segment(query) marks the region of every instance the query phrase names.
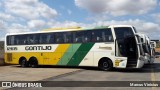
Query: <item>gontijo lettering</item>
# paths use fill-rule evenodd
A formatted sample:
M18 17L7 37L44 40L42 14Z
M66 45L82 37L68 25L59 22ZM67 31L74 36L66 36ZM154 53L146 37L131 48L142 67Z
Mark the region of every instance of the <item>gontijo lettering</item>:
M33 50L52 50L52 47L50 46L27 46L26 45L25 50L29 51L30 49L30 51Z

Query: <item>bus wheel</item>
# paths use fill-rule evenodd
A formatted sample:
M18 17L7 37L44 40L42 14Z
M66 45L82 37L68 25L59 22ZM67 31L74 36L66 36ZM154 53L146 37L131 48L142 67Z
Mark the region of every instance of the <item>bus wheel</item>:
M23 68L28 66L27 60L24 58L21 60L21 67L23 67Z
M98 67L103 70L106 71L108 71L112 69L113 68L113 64L111 60L109 59L101 59L99 62L99 63Z
M31 58L29 62L29 66L31 66L33 68L37 68L38 67L38 63L37 59L33 57L34 58Z

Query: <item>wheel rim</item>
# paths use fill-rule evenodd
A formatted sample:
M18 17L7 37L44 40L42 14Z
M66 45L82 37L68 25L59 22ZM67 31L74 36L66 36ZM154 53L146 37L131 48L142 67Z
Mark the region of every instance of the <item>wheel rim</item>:
M37 67L37 63L38 62L34 61L31 63L31 67Z
M108 68L109 66L110 65L106 62L104 62L103 65L104 68Z
M22 60L22 66L24 67L26 63L26 61L24 60Z

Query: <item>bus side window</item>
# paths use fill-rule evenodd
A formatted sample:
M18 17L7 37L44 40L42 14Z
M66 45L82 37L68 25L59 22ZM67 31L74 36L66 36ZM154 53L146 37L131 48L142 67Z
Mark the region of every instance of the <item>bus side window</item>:
M74 43L83 43L84 39L84 32L82 31L75 31L77 32L73 32L73 39Z
M64 42L65 43L72 43L72 33L70 32L66 32L63 34Z
M113 42L113 38L112 34L111 29L99 29L101 30L96 30L92 31L92 42Z
M95 34L95 31L92 31L92 40L90 41L95 42L97 41L97 38Z
M43 33L45 34L40 34L40 41L39 39L40 44L49 44L54 42L53 39L53 37L51 33Z
M92 35L92 31L87 30L89 31L84 31L84 42L91 42Z
M103 42L113 42L113 38L112 34L111 29L107 29L109 30L103 30L102 33Z
M54 34L52 32L50 35L49 43L52 44L54 43Z
M101 42L102 41L102 37L101 32L100 30L96 30L92 32L92 42Z
M60 43L64 43L63 33L61 32L57 32L59 33L55 33L55 43L60 44Z
M39 35L37 34L31 34L33 35L29 35L28 38L28 44L39 44Z

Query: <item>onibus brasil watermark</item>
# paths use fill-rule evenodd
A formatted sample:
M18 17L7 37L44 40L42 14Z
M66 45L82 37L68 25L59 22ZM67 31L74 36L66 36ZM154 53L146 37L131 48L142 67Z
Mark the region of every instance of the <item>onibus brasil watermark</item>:
M32 82L2 82L2 87L11 88L18 87L22 88L20 87L42 87L42 84L41 83L37 83L36 81L36 83Z
M151 81L32 81L34 82L30 81L32 82L28 81L3 81L0 83L2 87L11 88L23 88L27 87L25 88L29 87L28 88L36 87L40 88L38 87L160 87L160 81L153 81L155 82Z

